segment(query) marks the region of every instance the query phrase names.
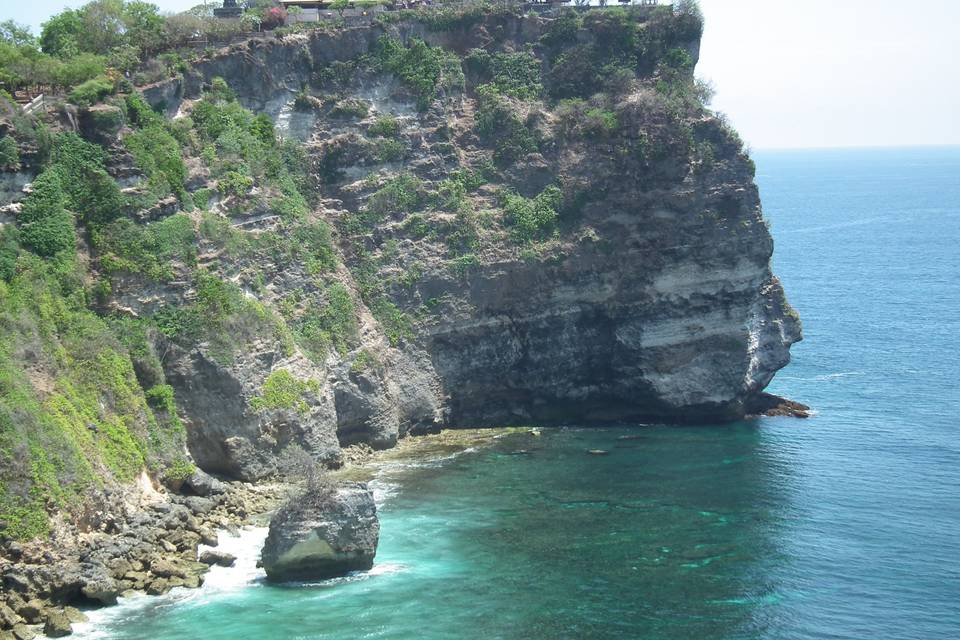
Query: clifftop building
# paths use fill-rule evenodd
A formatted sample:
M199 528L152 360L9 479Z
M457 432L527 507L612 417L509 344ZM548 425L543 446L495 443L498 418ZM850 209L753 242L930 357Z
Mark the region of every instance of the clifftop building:
M237 0L223 0L223 6L218 8L214 8L214 15L219 18L238 18L243 14L244 9L238 5Z

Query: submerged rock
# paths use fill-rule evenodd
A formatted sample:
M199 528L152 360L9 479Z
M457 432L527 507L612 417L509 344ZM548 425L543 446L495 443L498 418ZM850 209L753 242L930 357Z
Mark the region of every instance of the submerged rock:
M292 502L278 512L271 521L268 534L262 554L262 564L270 581L326 579L343 575L351 571L368 569L372 567L379 536L379 524L372 492L365 483L345 482L335 487Z
M763 392L756 396L747 407L748 414L756 415L793 417L804 418L810 417L810 407L804 404L780 397L769 393Z

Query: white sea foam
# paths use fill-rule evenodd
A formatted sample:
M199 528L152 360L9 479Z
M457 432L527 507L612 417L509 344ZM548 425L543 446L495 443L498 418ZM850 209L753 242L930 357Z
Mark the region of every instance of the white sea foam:
M312 587L331 587L363 581L371 578L398 573L407 569L407 566L399 563L384 563L382 564L376 564L370 570L353 572L343 576L320 581L313 581L293 582L287 583L287 586L295 588Z
M198 589L176 588L161 596L148 596L140 593L120 598L117 605L87 612L89 621L73 625L74 633L72 637L92 640L111 637L108 626L112 622L134 615L150 607L162 608L197 600L207 600L259 584L265 575L262 569L256 567L267 532L267 527L244 527L235 534L225 531L218 532L219 545L215 549L234 555L237 559L233 567L213 566L205 575L203 585ZM212 548L201 544L198 552Z
M849 377L865 375L865 371L848 371L846 372L837 372L806 377L797 376L779 375L778 378L785 380L793 380L809 382L813 381L818 382L827 381Z

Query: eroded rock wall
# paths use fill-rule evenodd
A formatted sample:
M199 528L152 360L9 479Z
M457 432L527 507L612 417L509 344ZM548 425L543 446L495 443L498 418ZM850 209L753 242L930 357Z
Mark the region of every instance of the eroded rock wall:
M400 173L413 175L433 189L454 171L489 158L490 144L477 137L476 123L480 102L470 73L464 91L441 92L428 108L418 110L395 76L359 70L336 90L369 106L366 115L345 120L326 107L294 109L295 94L321 96L330 89L322 71L371 53L382 35L408 42L414 37L463 55L478 46L495 53L534 48L548 74L558 58L540 43L552 20L543 18L495 16L451 31L435 31L415 22L251 41L200 62L186 77L146 89L145 95L174 113L189 114L191 104L215 77L224 77L246 107L270 114L284 133L294 120L317 168L336 150L347 165L320 186L324 198L314 214L336 227L339 257L345 266L336 277L355 294L362 323L360 336L346 353L333 353L324 361L283 353L271 339L259 340L231 364L216 364L202 348L179 352L166 365L188 425L192 454L204 469L248 479L266 476L276 469L276 454L293 441L328 463L336 465L340 446L362 442L386 448L408 431L518 423L573 424L662 420L680 422L738 419L789 358L789 346L801 338L800 324L770 266L773 243L762 214L751 162L730 128L707 111L680 117L663 105L657 61L640 58L635 82L605 97L605 109L616 118L616 131L570 134L556 101L528 101L518 107L538 141L538 149L498 168L489 182L466 197L472 211L488 212L493 224L477 226L479 239L467 254L454 252L438 236L412 237L404 231L411 212L396 211L358 236L345 231L344 221L364 210L377 188ZM502 205L505 191L532 198L552 184L561 185L568 200L577 200L554 234L531 246L514 243ZM302 411L253 412L248 402L278 367L321 381ZM363 298L357 272L372 259L388 299L413 321L410 335L392 341ZM372 123L382 115L399 119L405 151L399 159L379 162L364 156ZM275 306L286 292L312 286L298 268L260 264L273 280L260 301ZM437 229L449 225L454 213L428 207L422 216ZM699 41L680 39L670 45L697 61ZM375 354L376 367L355 367L359 354ZM579 33L577 42L597 41L597 34ZM253 220L244 229L273 229Z

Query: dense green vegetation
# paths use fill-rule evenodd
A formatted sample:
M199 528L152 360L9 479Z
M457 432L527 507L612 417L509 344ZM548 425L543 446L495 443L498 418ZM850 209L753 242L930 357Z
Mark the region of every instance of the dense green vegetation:
M357 336L358 329L357 310L349 290L342 283L336 282L327 287L322 293L322 297L315 297L309 300L297 318L291 322L297 342L317 359L323 359L332 345L342 354L347 352Z
M125 195L107 171L106 149L71 132L56 134L36 160L44 162L18 217L18 230L5 226L0 233L0 322L6 327L0 349L0 517L2 535L18 538L44 535L50 511L80 509L88 490L116 481L129 482L144 466L159 477L176 481L193 472L185 451L183 426L154 349L163 339L190 345L201 344L214 359L227 364L248 341L271 335L289 353L295 340L283 319L244 293L240 287L197 266L200 242L220 243L237 257L263 254L284 264L301 263L308 272L318 276L336 267L330 229L324 222L306 220L310 205L300 189L308 186L301 151L276 139L271 121L241 108L223 81L216 81L190 117L172 123L151 110L137 94L112 98L116 86L94 80L74 91L76 100L90 105L109 98L132 128L121 140L147 179L137 190ZM257 180L261 196L284 219L284 233L253 237L234 230L222 216L205 213L199 225L184 212L142 225L128 215L167 195L176 195L185 210L191 209L193 197L187 190L185 157L200 156L237 212L255 204L246 191ZM163 282L186 277L197 295L187 304L163 306L152 319L103 318L94 310L110 294L113 277L132 274ZM327 288L327 299L316 302L327 339L326 348L344 348L355 330L355 310L336 288ZM101 279L87 288L84 265L76 254L79 234L89 238ZM28 141L44 140L42 127L18 123L17 136ZM277 397L274 383L265 390L267 406ZM211 196L196 194L205 207Z
M380 116L368 129L367 133L372 136L378 136L390 138L395 137L400 133L400 123L394 116Z
M472 49L464 60L465 66L485 81L489 82L500 94L507 95L520 99L532 100L539 98L543 89L541 82L541 62L530 52L492 54L482 49Z
M139 0L93 0L77 9L66 9L53 16L43 24L39 37L34 36L27 27L10 20L0 23L0 84L10 91L25 89L61 89L77 86L111 71L118 75L131 74L138 83L148 83L184 71L184 60L175 50L198 40L213 42L226 40L240 33L278 28L282 24L287 12L274 0L249 0L243 17L240 21L216 19L212 12L213 3L201 4L180 14L162 15L157 5ZM76 98L86 103L95 86L89 85ZM106 88L105 82L98 80L98 87Z
M552 98L588 98L600 91L614 91L623 84L625 78L650 76L655 72L657 63L668 51L698 39L702 31L702 21L695 4L687 2L679 5L675 14L667 6L656 10L648 21L639 22L629 8L614 8L577 15L570 12L553 23L540 41L551 50L550 70L545 83ZM570 47L570 34L582 31L592 36L588 41Z
M5 527L3 535L21 539L45 534L48 524L48 508L79 509L88 490L104 485L108 478L131 480L145 464L160 474L184 448L184 430L173 413L156 414L147 402L129 354L108 323L89 310L82 276L83 268L68 251L46 260L23 253L17 260L16 271L9 282L0 282L0 323L4 328L0 342L0 520Z
M174 261L179 261L191 266L195 263L197 234L192 219L185 214L178 214L144 226L125 218L93 232L94 243L100 253L100 266L105 274L124 273L141 273L156 281L169 281L175 278Z
M181 146L178 141L162 123L152 122L124 138L124 144L134 157L139 167L147 175L151 192L157 197L172 193L182 200L185 198L185 183L187 171L183 161Z
M50 257L62 252L72 250L76 243L73 215L65 209L66 199L60 173L53 170L42 174L33 182L33 191L25 200L18 220L21 226L21 239L25 247L41 256Z

